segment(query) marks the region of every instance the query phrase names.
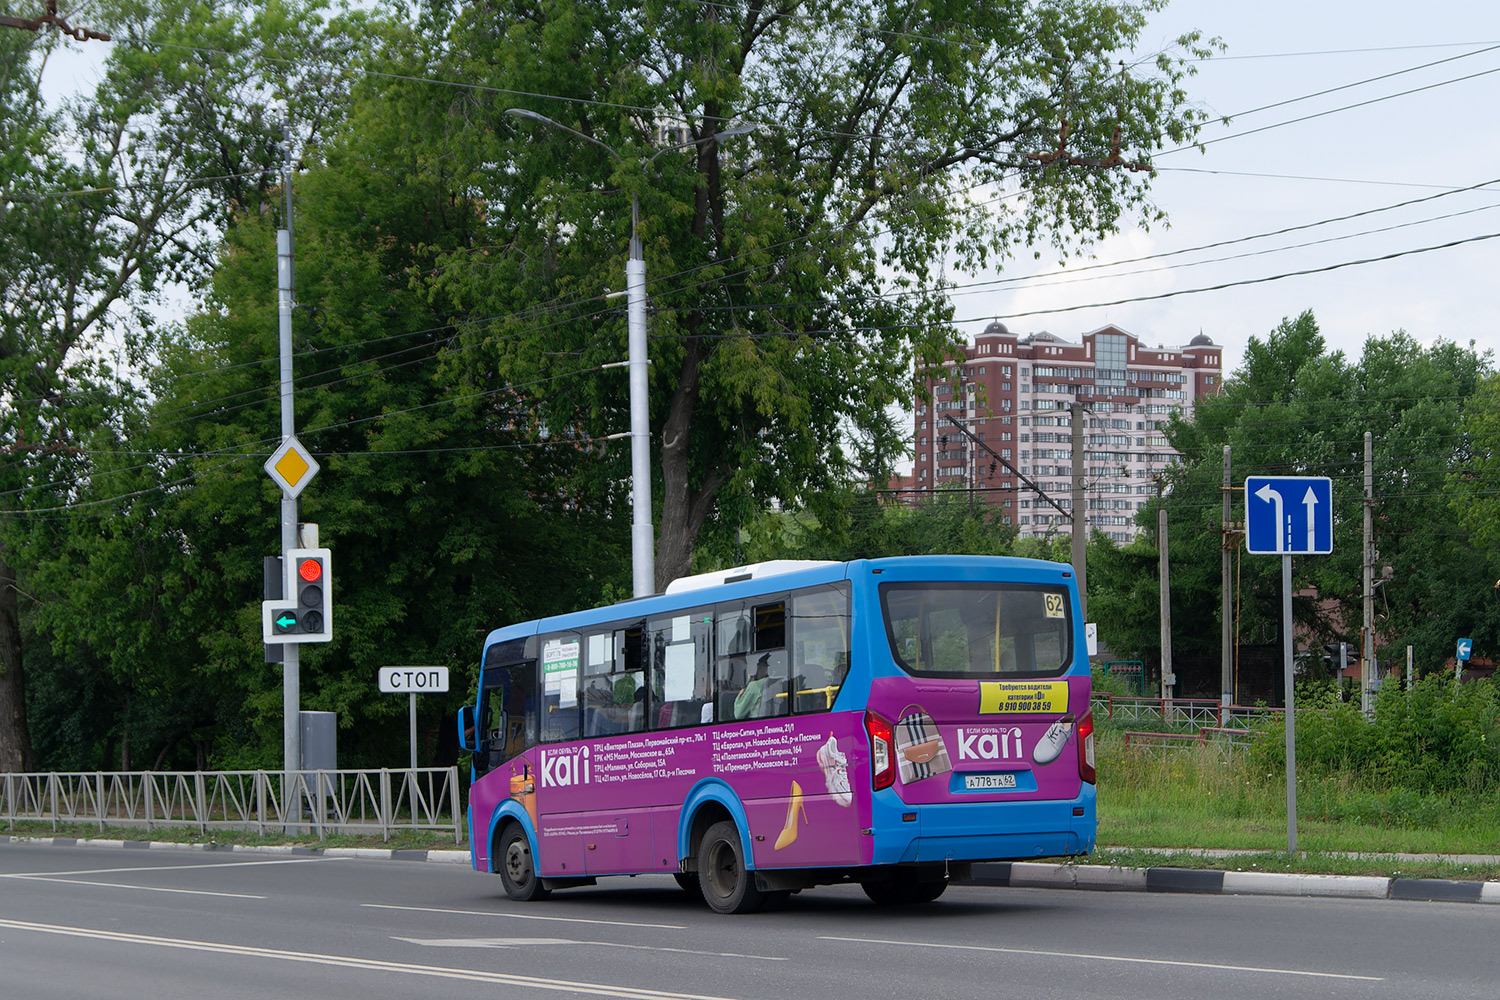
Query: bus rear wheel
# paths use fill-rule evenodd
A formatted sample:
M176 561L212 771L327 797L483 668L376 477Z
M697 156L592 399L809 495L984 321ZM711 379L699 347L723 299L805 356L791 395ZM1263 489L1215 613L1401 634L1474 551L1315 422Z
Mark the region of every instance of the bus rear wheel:
M943 894L948 884L946 880L921 880L899 877L861 882L862 889L871 901L880 905L911 905L932 902Z
M753 872L745 867L743 850L736 825L731 821L719 821L706 831L699 845L698 858L699 882L705 902L716 912L724 914L739 914L755 912L765 904L765 894L756 887Z
M508 896L514 900L526 902L545 899L551 892L542 885L537 875L528 837L518 824L510 823L501 836L497 860L502 883Z

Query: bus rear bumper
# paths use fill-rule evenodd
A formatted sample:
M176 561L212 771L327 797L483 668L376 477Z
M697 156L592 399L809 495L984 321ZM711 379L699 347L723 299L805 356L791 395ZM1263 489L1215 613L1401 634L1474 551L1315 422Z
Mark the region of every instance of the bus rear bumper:
M1008 802L911 805L898 804L900 812L891 815L895 822L878 823L873 830L874 864L955 861L1009 861L1084 855L1094 850L1097 826L1094 785L1084 785L1077 799L1062 801ZM915 819L903 820L914 812Z

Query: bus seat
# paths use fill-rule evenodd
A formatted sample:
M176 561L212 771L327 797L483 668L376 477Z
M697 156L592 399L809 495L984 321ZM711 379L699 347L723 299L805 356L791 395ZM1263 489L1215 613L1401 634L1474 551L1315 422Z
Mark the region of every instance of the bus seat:
M678 726L697 725L701 723L703 706L707 703L706 699L695 699L671 703L672 713L670 724L674 727Z

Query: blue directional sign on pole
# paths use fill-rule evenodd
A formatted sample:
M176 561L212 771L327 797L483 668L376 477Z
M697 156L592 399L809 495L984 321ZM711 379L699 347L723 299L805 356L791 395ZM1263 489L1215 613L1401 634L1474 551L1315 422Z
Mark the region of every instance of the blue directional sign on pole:
M1246 544L1250 554L1331 554L1333 545L1333 527L1330 479L1325 477L1249 477L1245 480Z
M1456 659L1460 661L1466 661L1471 658L1472 642L1471 638L1461 638L1457 640Z

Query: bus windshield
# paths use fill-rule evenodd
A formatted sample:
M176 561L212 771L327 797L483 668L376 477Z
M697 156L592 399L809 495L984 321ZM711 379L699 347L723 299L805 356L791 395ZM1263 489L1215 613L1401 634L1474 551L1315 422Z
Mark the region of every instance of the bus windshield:
M1061 676L1073 655L1068 592L1064 588L947 582L881 585L880 592L887 634L894 659L912 676L957 678L1001 674L1024 677Z

